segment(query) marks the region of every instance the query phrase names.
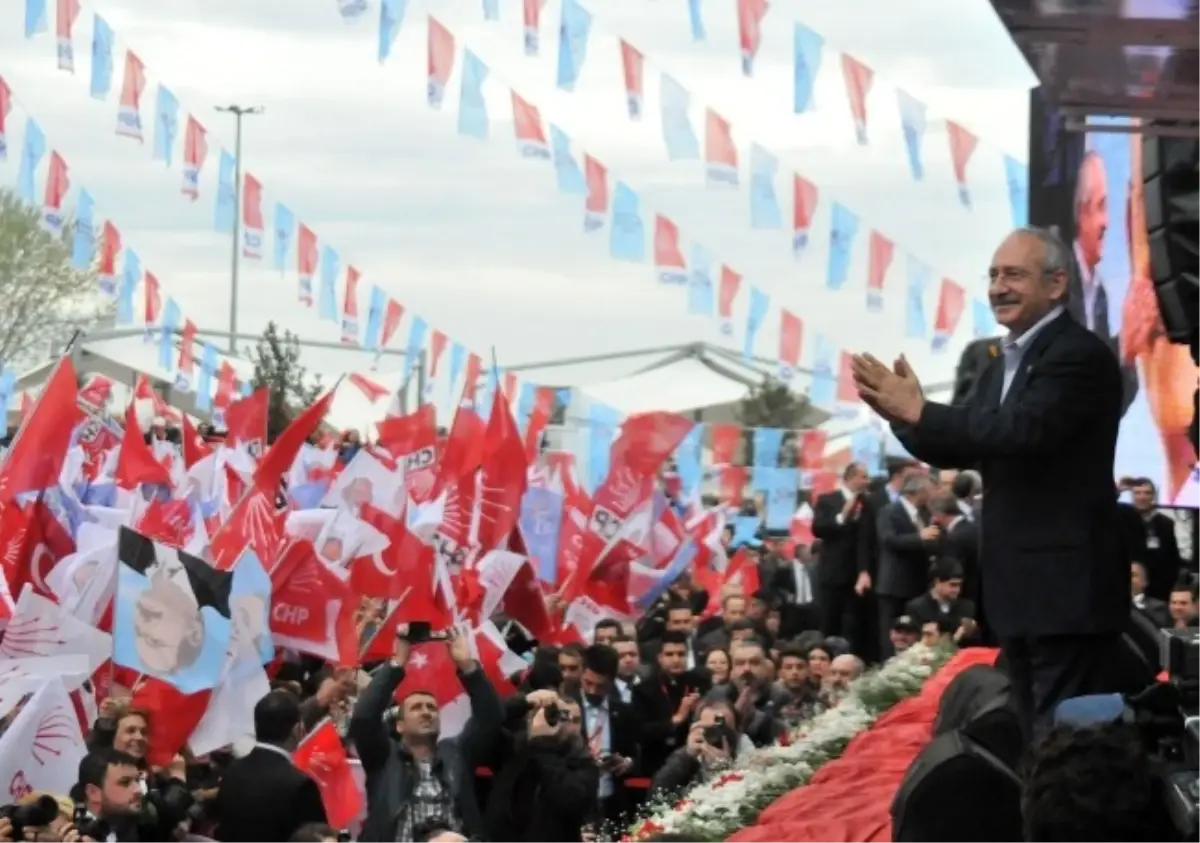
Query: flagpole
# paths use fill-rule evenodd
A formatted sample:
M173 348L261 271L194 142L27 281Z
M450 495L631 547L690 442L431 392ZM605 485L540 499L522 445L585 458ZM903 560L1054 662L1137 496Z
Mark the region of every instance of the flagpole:
M230 305L230 314L229 318L230 334L228 351L231 356L237 356L237 347L239 287L241 215L242 167L242 118L246 115L262 114L264 110L261 106L244 107L234 104L227 106L216 106L217 112L232 113L235 118L235 163L233 207L234 216L232 234Z

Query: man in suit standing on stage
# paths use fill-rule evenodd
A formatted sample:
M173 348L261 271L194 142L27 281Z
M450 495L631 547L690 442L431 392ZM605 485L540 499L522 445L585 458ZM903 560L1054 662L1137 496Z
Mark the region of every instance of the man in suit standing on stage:
M861 463L852 463L844 470L841 488L819 497L814 508L812 527L813 535L821 541L817 571L816 597L822 618L822 631L828 636L842 636L845 615L851 606L857 581L863 576L867 549L863 522L864 496L870 479L865 468Z
M1110 306L1120 306L1109 302L1109 292L1098 270L1103 257L1104 238L1109 224L1107 178L1103 158L1096 150L1088 150L1082 159L1077 176L1073 207L1075 228L1075 238L1073 246L1073 268L1066 305L1071 316L1107 344L1119 360L1119 335L1111 333L1109 317ZM1123 396L1122 414L1135 397L1138 386L1136 365L1121 366Z
M997 321L1008 330L1000 356L985 370L971 403L957 408L926 400L916 375L902 356L889 368L871 355L856 355L851 366L861 397L887 419L903 445L918 458L940 466L980 465L986 498L981 514L983 594L988 620L1000 642L1028 736L1049 726L1059 702L1079 695L1117 691L1110 669L1130 613L1129 569L1112 488L1112 470L1122 403L1120 371L1109 346L1066 314L1071 254L1054 233L1032 227L1015 230L998 247L989 270L989 296Z
M929 585L930 565L937 552L941 537L940 528L928 522L927 506L933 483L927 476L911 474L904 480L899 498L879 511L876 522L880 551L877 582L875 587L878 606L881 658L892 656L890 637L892 622L904 612L909 601L925 592Z

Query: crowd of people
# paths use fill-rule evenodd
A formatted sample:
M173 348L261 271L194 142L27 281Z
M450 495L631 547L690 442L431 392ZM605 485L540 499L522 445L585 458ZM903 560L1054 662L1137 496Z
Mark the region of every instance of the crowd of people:
M279 660L270 691L254 708L255 744L196 756L181 753L168 766L152 767L146 761L154 714L117 695L106 699L88 735L89 750L70 794L10 791L15 801L0 811L0 840L336 840L352 832L360 840L584 840L619 836L646 800L673 799L732 766L749 750L786 741L793 727L840 702L862 670L917 643L960 647L989 643L991 637L982 607L976 520L981 504L981 480L973 471L932 473L915 461L890 461L885 480L873 483L863 465L847 466L839 489L813 501L812 541L783 556L784 543L762 535L741 548L756 573L752 593L734 582L714 596L697 587L685 571L636 622L600 619L587 642L545 646L501 614L493 618L528 668L509 678L518 692L502 697L458 634L400 626L390 660L350 670L292 653ZM1162 627L1196 625L1196 581L1180 556L1173 520L1157 512L1152 483L1135 479L1122 484L1134 501L1127 509L1133 604ZM330 828L317 784L291 761L300 740L329 718L362 771L365 810L352 830ZM443 739L437 698L425 688L394 697L412 663L428 646L445 647L471 704L465 731ZM364 600L357 633L364 640L383 614L379 601ZM147 436L170 441L164 424ZM348 460L359 440L343 437Z

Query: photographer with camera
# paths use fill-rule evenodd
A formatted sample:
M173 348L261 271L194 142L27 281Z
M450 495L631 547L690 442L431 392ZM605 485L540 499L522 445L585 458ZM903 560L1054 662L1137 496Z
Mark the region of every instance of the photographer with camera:
M0 806L0 842L25 840L52 843L78 843L82 838L73 824L74 805L69 799L45 793L30 793L23 797L15 804Z
M174 827L162 828L154 820L155 815L144 810L143 784L137 759L127 753L111 748L93 749L80 763L76 789L77 797L74 822L81 839L97 841L114 840L119 841L164 840L173 837Z
M493 767L496 772L485 815L487 834L491 840L534 841L579 840L586 819L594 808L599 785L599 768L583 739L581 730L582 714L580 704L574 700L560 698L551 691L534 691L525 698L530 707L525 731L516 737L503 762Z
M429 689L410 690L400 701L393 720L384 721L393 697L405 677L413 647L431 640L428 624L400 624L392 659L374 670L370 682L355 704L348 731L366 775L367 815L359 841L412 841L414 828L435 818L447 828L473 837L483 833L483 822L473 781L480 751L498 739L503 723L503 711L498 696L471 653L468 639L452 631L445 636L445 642L428 646L444 646L470 702L471 716L460 736L442 739L438 700Z
M725 686L713 691L699 703L685 745L671 754L665 763L652 779L649 798L671 798L731 767L739 755L754 750L753 742L741 732L738 714Z

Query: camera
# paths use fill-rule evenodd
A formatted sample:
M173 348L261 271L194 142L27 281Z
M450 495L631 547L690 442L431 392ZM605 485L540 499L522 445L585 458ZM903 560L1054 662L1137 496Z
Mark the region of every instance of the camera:
M23 805L7 805L0 809L0 816L9 819L13 829L13 840L21 840L25 838L25 830L49 825L59 816L58 804L55 799L44 794L31 803Z
M543 714L546 724L551 727L557 727L560 723L562 719L562 713L560 709L557 705L546 706L543 710Z
M434 640L445 640L447 637L447 633L443 631L434 631L430 623L426 622L413 622L408 624L407 632L403 634L398 633L398 637L402 638L414 645L428 642Z
M716 748L721 748L728 735L728 731L724 715L716 715L713 724L705 727L703 734L706 743Z
M1161 766L1160 783L1164 796L1164 808L1182 839L1195 839L1200 825L1200 777L1196 773L1200 760L1200 720L1196 717L1200 702L1199 660L1200 642L1196 630L1159 630L1143 617L1135 615L1124 637L1128 644L1126 658L1150 678L1150 682L1140 692L1123 695L1126 717L1135 724L1148 750ZM1160 670L1166 670L1171 678L1167 683L1151 679Z
M109 824L103 819L90 816L85 806L77 803L73 817L73 824L81 837L88 837L94 840L103 840L107 839L111 831Z

